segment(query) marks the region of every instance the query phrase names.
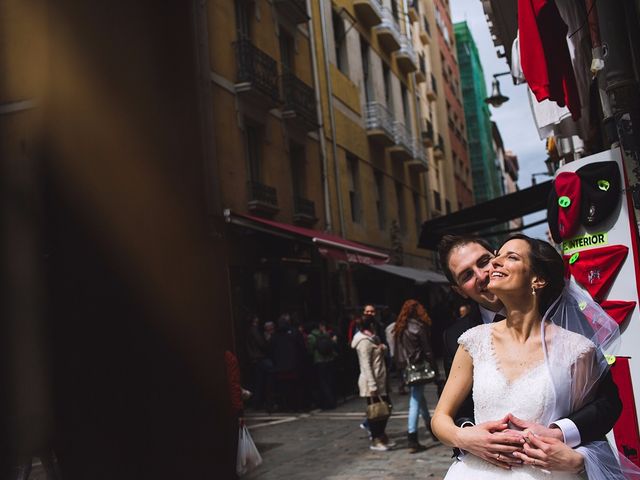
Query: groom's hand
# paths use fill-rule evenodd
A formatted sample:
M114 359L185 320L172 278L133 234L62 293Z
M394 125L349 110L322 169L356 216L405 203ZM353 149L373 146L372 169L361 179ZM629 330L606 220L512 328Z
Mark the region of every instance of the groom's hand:
M521 460L512 456L513 452L521 451L524 441L521 434L514 432L510 433L504 431L508 428L507 417L496 421L485 422L471 427L462 428L458 430L457 435L456 446L501 468L508 469L514 466L523 464Z
M520 419L510 413L506 417L508 422L520 429L530 431L539 436L547 437L556 439L562 442L565 440L562 431L558 428L549 428L542 425Z
M514 453L515 456L523 461L523 463L552 471L566 471L574 473L580 473L584 468L584 458L580 453L568 446L563 442L551 437L538 436L532 433L528 433L525 438L526 442L524 446L524 451Z

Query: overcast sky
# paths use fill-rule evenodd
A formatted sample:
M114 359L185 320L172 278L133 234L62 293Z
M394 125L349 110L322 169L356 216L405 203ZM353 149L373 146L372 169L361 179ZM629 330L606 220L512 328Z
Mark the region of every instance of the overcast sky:
M525 85L514 86L509 76L504 76L499 79L502 94L508 96L510 100L498 108L490 107L492 118L497 124L502 136L506 149L512 150L518 157L520 169L518 184L521 190L530 186L532 173L547 171L544 161L547 157L543 141L539 137L531 113ZM477 46L484 71L486 86L490 95L493 74L504 72L509 69L506 59L497 57L480 0L450 0L453 22L467 21ZM526 230L522 233L546 240L546 224ZM525 217L525 225L544 218L546 213L539 212ZM549 177L537 176L538 182L549 181Z

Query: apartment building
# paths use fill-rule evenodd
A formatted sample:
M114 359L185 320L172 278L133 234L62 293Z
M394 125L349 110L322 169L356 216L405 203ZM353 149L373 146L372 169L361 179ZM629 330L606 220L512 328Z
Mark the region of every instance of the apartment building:
M468 207L474 204L473 193L472 168L469 157L466 126L455 40L450 11L449 0L433 0L436 39L431 50L437 88L443 93L436 98L438 122L441 127L441 136L438 140L443 146L445 161L445 181L449 183L447 191L456 193L453 195L449 194L445 200L444 213Z
M474 203L481 203L504 195L502 162L497 158L497 154L492 145L492 125L489 109L485 100L487 93L483 70L476 44L466 21L454 25L461 82L470 158L472 169Z

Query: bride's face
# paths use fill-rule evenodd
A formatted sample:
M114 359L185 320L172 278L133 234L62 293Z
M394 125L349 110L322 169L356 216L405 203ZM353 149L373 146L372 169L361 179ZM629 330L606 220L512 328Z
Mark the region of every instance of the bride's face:
M488 290L498 295L504 292L530 292L532 287L532 279L533 275L530 262L530 246L525 240L515 239L507 242L501 247L496 257L491 260L490 279Z

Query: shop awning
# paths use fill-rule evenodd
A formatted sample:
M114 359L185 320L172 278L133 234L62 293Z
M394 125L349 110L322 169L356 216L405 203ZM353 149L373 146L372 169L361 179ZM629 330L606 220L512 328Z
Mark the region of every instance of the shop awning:
M389 259L388 255L359 243L346 240L338 236L319 231L270 220L254 216L234 213L225 209L224 214L226 222L261 231L278 236L282 236L293 239L303 239L311 242L316 245L320 254L331 259L369 265L377 265L387 263Z
M448 281L444 275L427 269L418 269L410 267L391 265L371 265L371 268L390 274L405 278L413 281L418 285L429 283L435 283L448 284Z
M441 238L447 234L466 234L479 233L483 230L547 208L547 200L553 181L548 181L525 189L443 216L424 222L422 228L418 246L430 250L435 250Z

